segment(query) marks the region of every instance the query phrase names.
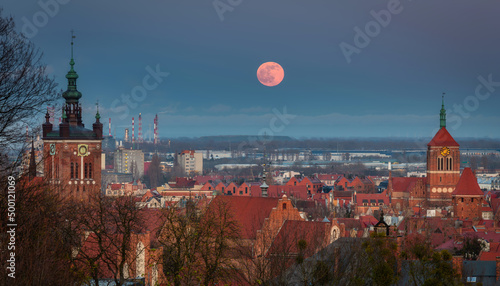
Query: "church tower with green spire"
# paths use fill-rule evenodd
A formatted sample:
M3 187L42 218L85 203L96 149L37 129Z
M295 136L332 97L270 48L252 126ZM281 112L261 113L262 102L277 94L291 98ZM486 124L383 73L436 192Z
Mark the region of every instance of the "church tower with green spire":
M101 152L103 126L100 122L100 115L98 110L91 130L85 128L82 119L82 107L79 101L83 94L77 90L78 75L75 70L75 62L73 56L73 40L75 36L71 33L71 50L70 69L66 76L68 83L67 89L62 95L65 101L61 110L62 120L57 129L50 121L50 116L47 112L45 117L46 121L43 125L44 157L44 176L55 188L61 190L61 195L65 198L83 200L88 200L91 193L101 191Z
M446 111L444 105L444 92L442 98L442 104L440 112L440 128L432 139L427 145L427 176L426 180L427 190L426 194L428 207L440 207L451 206L452 193L460 177L460 154L459 145L454 139L448 131L446 127Z

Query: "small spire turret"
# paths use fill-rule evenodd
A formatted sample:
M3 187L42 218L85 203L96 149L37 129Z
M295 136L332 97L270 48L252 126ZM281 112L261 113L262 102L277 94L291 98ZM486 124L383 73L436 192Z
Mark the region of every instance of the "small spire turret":
M78 103L78 101L81 97L82 95L77 89L76 81L78 77L78 75L74 69L75 62L73 56L73 47L74 43L73 40L75 37L73 33L73 31L71 31L71 53L70 66L70 70L67 74L66 77L68 80L68 86L67 90L62 94L63 98L65 98L67 104L70 103Z
M442 107L440 111L440 128L446 127L446 111L444 107L444 97L445 93L443 91L442 98Z

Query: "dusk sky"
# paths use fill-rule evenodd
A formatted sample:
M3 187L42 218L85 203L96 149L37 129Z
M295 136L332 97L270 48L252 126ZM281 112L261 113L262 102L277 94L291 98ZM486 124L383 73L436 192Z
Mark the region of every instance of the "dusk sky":
M155 114L159 113L159 137L195 137L209 135L257 135L262 132L295 137L430 137L438 130L442 91L446 92L445 103L448 114L448 129L454 137L500 137L500 39L500 3L496 1L445 0L441 1L408 0L402 1L383 1L211 0L199 1L143 0L101 1L51 0L31 1L2 0L3 16L12 15L17 25L44 53L44 61L62 90L67 89L65 75L69 69L71 29L75 32L75 70L79 73L78 88L83 94L84 122L90 127L95 115L95 104L98 99L106 133L110 116L117 136L122 138L124 127L131 127L131 118L142 114L145 137ZM277 62L284 68L285 77L279 85L271 87L261 84L256 77L258 66L267 61ZM130 95L130 105L122 98Z

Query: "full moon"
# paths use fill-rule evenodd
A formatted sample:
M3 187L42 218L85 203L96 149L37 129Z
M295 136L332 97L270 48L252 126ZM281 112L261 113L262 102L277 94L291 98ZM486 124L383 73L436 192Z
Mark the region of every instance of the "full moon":
M284 77L284 71L282 67L277 63L273 62L268 62L264 63L258 68L257 73L257 77L260 82L264 85L269 86L275 86L279 84L280 84Z

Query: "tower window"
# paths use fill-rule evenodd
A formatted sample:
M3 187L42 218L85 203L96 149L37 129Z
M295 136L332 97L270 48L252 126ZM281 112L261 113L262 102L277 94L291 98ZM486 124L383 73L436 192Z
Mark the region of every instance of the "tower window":
M77 178L79 178L78 174L79 168L78 163L75 163L75 178L79 179Z
M87 174L88 170L88 164L86 163L84 163L84 178L86 179L88 176L88 172Z
M89 163L89 167L88 176L91 180L92 178L92 163Z
M283 203L283 209L286 209L286 203Z
M70 171L70 178L73 179L74 179L74 164L75 163L71 162Z

